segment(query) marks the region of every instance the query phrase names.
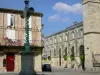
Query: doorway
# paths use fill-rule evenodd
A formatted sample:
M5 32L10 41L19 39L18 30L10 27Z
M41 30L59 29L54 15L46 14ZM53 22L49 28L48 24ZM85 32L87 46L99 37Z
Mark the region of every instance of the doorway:
M61 66L61 47L59 50L59 66Z
M81 45L80 48L80 60L82 65L82 69L85 70L85 56L84 49L84 45Z
M7 54L7 72L10 71L14 71L14 54Z

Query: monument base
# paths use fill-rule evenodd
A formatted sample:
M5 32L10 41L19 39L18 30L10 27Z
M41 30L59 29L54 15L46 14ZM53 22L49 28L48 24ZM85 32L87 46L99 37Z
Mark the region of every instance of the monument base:
M21 55L21 70L19 74L20 75L36 75L36 73L34 69L34 60L33 56L34 58L33 53L29 52L22 52Z

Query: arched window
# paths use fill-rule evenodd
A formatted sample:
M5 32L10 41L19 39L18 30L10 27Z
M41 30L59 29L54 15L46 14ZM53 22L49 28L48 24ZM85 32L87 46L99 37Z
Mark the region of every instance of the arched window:
M62 40L61 35L60 37L59 35L60 41L61 43Z
M81 45L79 51L80 49L80 55L84 55L84 47L85 46Z
M50 51L50 57L51 55L51 49Z
M65 39L67 42L68 38L68 35L66 33L65 35Z
M55 44L57 42L56 37L54 38Z
M80 29L80 37L83 37L83 29Z
M65 55L67 55L67 46L65 49Z
M75 32L73 30L72 35L72 39L75 39Z
M72 47L71 50L71 55L74 56L74 47Z
M56 56L56 50L54 48L54 56Z

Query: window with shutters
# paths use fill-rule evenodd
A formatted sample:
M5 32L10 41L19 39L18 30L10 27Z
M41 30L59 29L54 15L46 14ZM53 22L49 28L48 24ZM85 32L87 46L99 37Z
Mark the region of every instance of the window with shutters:
M76 32L72 31L72 39L75 39L75 33Z
M12 39L10 40L15 41L15 30L9 29L7 29L6 33L6 37L8 37L8 39Z
M29 43L32 43L32 31L29 31Z
M30 15L29 22L29 28L32 28L31 20L31 16Z
M29 43L32 44L32 31L29 31ZM25 38L26 34L27 33L24 33L24 42L27 42L25 41L26 37Z
M8 14L8 27L14 27L15 25L14 15L10 14Z

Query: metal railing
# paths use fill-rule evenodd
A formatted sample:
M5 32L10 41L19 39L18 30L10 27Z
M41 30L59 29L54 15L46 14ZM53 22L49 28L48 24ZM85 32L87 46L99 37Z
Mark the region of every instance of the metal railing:
M23 39L0 39L0 45L3 46L24 46L25 42L25 40ZM30 46L41 46L41 40L29 40Z

